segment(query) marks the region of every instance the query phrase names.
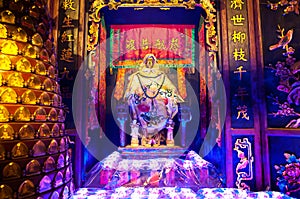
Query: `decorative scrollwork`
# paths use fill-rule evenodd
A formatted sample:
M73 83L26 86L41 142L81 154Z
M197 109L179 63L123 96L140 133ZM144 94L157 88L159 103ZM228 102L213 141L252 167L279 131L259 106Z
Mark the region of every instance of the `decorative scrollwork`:
M237 176L236 185L239 189L244 189L249 190L250 188L247 184L242 181L249 181L253 179L253 165L254 159L252 153L251 141L250 143L247 137L242 139L237 139L235 143L235 147L234 150L237 151L237 155L240 160L236 167L236 172Z
M206 22L205 27L207 31L206 34L206 43L208 46L208 50L211 51L215 51L215 53L218 49L218 42L216 29L215 25L216 21L216 9L215 9L213 4L209 1L211 0L200 0L200 3L204 10L206 11L207 15L205 22Z
M100 17L100 10L104 7L108 5L103 1L105 0L94 0L94 1L91 6L90 10L91 14L89 16L89 20L98 23L96 22L100 22L101 18Z

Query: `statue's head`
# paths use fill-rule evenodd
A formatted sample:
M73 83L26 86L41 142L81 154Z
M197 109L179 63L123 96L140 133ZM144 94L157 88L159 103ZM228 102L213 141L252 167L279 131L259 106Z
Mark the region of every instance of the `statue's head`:
M143 63L146 67L147 68L153 68L154 64L155 66L156 61L156 57L152 54L148 54L144 57L143 62Z
M154 59L151 57L149 57L146 62L146 67L148 68L152 68L154 64Z

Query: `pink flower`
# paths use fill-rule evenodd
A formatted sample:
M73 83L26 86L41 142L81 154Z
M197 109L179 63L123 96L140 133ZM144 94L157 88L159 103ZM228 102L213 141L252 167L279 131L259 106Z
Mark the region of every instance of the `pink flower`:
M284 179L288 181L288 183L293 185L298 184L300 183L300 164L298 163L291 163L285 166L286 168L284 172L283 171L283 175Z

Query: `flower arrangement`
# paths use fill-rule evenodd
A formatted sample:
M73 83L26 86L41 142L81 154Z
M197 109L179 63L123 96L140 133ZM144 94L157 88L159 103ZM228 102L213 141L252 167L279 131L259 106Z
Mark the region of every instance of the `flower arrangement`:
M277 179L277 186L279 187L280 191L289 195L293 192L296 192L300 190L300 158L296 158L295 154L285 153L284 154L287 163L283 165L275 165L274 167L277 171L278 176Z

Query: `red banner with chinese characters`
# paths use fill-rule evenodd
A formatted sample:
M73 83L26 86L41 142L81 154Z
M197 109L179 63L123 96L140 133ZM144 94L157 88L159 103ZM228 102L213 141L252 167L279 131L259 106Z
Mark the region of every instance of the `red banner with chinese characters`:
M165 67L179 68L182 67L195 67L195 46L194 37L195 25L112 25L110 33L110 49L111 53L110 62L110 67L115 68L135 68L139 66L143 58L146 54L151 53L155 55L160 66Z

